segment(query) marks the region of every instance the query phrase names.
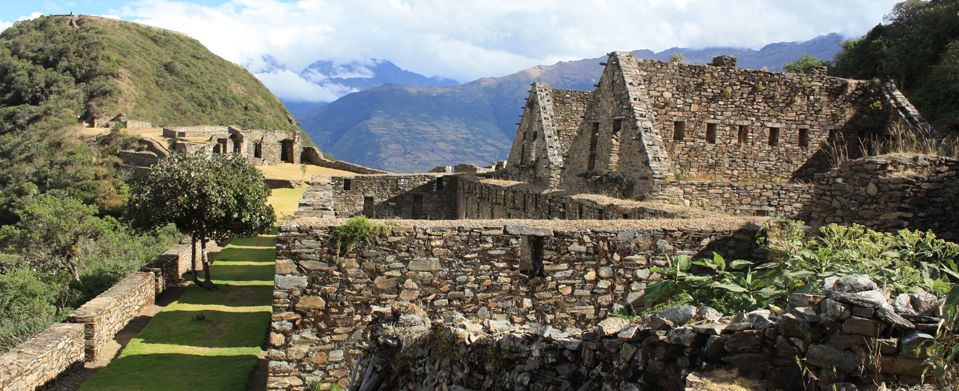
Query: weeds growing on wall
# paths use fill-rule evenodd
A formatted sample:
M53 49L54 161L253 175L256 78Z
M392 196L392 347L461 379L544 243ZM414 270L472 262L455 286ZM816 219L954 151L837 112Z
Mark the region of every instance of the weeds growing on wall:
M330 241L338 256L344 255L352 251L358 243L372 244L375 239L386 235L389 226L371 221L364 216L359 216L350 219L342 225L332 229L330 233Z
M710 259L694 260L684 255L671 259L667 266L654 268L665 279L650 284L646 290L645 303L647 307L677 304L676 299L682 302L710 306L726 313L744 312L763 307L782 307L790 293L818 291L827 277L854 274L867 274L881 285L897 293L922 289L941 297L949 293L959 281L959 244L938 239L932 232L901 230L894 234L874 231L859 225L843 226L833 224L822 227L816 236L809 237L803 230L803 222L784 220L773 220L764 227L760 242L770 252L770 261L761 264L745 260L727 261L717 253Z

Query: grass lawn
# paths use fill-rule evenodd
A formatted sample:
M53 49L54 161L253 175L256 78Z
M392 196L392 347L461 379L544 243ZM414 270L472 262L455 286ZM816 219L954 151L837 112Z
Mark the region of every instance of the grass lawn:
M257 169L261 171L266 178L271 179L276 179L289 180L297 182L309 181L313 176L321 174L331 176L353 176L357 174L351 172L323 167L307 164L303 165L288 163L280 163L276 164L263 166L257 166Z
M145 328L131 340L118 357L84 383L80 390L244 390L262 352L270 322L275 266L275 235L262 235L257 237L235 239L216 257L211 272L218 290L207 290L191 284L179 298L153 317ZM278 217L291 215L306 188L274 190L270 198ZM194 320L198 314L203 314L204 320Z
M279 189L273 189L269 198L269 203L273 206L278 223L279 222L292 215L298 207L299 201L306 190L306 187L299 187L290 189L289 188Z

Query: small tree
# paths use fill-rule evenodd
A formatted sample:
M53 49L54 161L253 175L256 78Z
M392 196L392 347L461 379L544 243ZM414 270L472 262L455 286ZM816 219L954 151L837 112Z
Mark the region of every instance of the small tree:
M817 67L827 66L824 61L805 53L800 59L790 63L784 64L783 68L788 72L799 73L807 73Z
M681 52L674 52L669 54L669 62L676 63L682 63L685 59L685 54Z
M147 177L137 183L130 201L130 213L135 224L140 227L152 228L174 223L180 232L190 235L193 246L192 265L197 264L196 247L200 243L204 282L199 283L194 265L193 280L203 287L214 288L210 272L210 264L206 256L205 245L208 240L222 241L236 236L246 236L263 232L274 224L275 220L273 209L267 202L269 190L261 173L244 158L233 155L216 155L210 156L176 154L159 162Z

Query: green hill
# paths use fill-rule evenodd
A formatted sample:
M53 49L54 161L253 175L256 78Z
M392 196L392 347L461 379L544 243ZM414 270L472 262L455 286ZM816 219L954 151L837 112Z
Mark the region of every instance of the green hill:
M48 16L18 23L0 34L0 88L5 115L17 110L32 111L43 105L57 104L59 112L49 114L85 120L108 119L121 112L132 119L149 121L162 126L203 124L236 125L244 127L294 130L296 125L282 103L246 70L213 54L197 41L179 33L123 21L94 17Z
M11 211L20 199L54 190L64 191L69 196L99 207L101 212L118 214L124 206L127 190L110 152L117 149L116 141L100 141L98 146L78 141L74 129L83 122L103 121L122 113L132 120L148 121L159 126L194 125L230 125L253 128L300 131L294 120L279 100L248 71L213 54L195 40L179 33L123 21L97 17L47 16L17 23L0 34L0 224L17 220Z

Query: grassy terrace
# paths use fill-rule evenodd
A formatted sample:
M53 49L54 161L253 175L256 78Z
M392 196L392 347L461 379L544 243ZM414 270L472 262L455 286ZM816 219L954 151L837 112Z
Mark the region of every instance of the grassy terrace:
M219 290L206 290L194 285L189 286L179 298L159 312L139 334L133 338L117 358L82 385L81 390L244 390L261 356L270 321L275 259L275 234L233 240L219 255L213 265L212 274ZM305 189L277 189L270 198L278 217L291 215ZM204 320L194 320L200 313Z

